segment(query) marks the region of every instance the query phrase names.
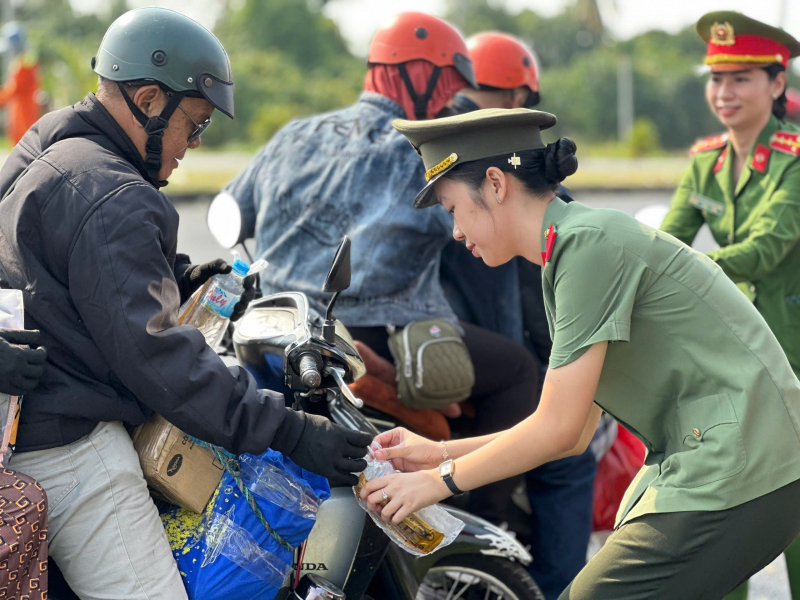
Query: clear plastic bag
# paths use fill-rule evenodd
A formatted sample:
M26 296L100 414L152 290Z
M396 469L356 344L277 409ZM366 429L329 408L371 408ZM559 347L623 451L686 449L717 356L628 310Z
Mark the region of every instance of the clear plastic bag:
M366 482L376 478L397 473L390 461L382 461L374 458L374 451L381 449L380 445L373 442L366 457L367 467L359 477L360 483L353 488L358 503L369 515L372 519L389 537L396 544L411 554L418 556L425 556L452 543L464 527L464 523L437 505L426 507L408 516L399 524L387 523L377 514L369 510L359 494L361 488Z
M223 556L240 567L268 584L271 588L279 588L283 586L287 576L291 569L291 564L281 560L259 546L252 534L242 527L238 525L227 515L209 511L206 516L204 522L204 527L207 550L201 568L215 562L219 556Z
M293 477L283 470L259 457L251 455L241 455L239 461L242 477L247 487L256 495L300 517L315 521L320 501L312 489L306 482Z
M19 397L0 393L0 433L2 440L0 444L0 464L5 464L12 451L16 430L16 425L21 404ZM22 290L0 289L0 329L8 329L19 330L24 329L24 307Z
M267 477L275 480L275 472L263 465L269 465L285 473L284 477L297 479L300 490L307 486L312 491L315 501L311 506L320 504L330 496L330 488L325 478L306 471L279 453L269 449L260 456L241 455L238 459L247 462L248 478L244 478L239 467L225 472L202 516L174 506L161 506L161 515L189 600L229 600L233 598L273 598L283 586L285 576L292 568L294 549L300 546L310 533L316 519L301 517L280 505L253 492L248 485ZM257 472L262 478L249 479Z

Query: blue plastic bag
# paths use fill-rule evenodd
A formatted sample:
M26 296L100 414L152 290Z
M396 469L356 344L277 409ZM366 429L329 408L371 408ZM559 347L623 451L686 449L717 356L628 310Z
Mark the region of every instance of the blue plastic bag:
M265 528L249 504L232 476L225 472L219 487L202 515L173 506L162 510L162 519L190 600L230 600L235 597L272 600L282 585L293 564L293 552L279 543ZM239 457L243 484L251 491L267 522L286 544L296 548L307 538L314 524L318 505L331 495L327 479L304 470L277 452L269 450L261 456L243 455Z

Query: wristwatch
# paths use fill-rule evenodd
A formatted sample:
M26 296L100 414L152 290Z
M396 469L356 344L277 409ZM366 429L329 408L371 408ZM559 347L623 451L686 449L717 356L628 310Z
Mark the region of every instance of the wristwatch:
M457 487L452 477L455 471L455 462L451 459L443 462L439 465L439 475L453 494L456 495L464 493L462 490Z

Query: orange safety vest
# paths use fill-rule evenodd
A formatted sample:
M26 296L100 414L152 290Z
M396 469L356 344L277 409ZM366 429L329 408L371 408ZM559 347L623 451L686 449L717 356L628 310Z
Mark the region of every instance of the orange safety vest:
M5 107L7 111L8 136L12 144L16 145L26 132L40 118L40 107L36 100L36 95L40 88L39 81L39 66L37 60L23 57L17 59L12 63L9 76L6 82L0 90L0 107Z

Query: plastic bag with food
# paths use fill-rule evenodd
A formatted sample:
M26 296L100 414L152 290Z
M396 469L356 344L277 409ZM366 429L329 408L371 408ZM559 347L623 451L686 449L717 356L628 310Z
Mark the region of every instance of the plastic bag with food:
M367 467L359 476L359 484L353 488L359 505L366 511L372 519L389 537L396 544L413 555L422 556L429 554L452 543L464 527L464 523L438 505L426 507L406 517L398 524L384 521L379 514L369 510L366 503L360 498L360 491L367 481L380 477L397 473L390 461L377 460L374 456L375 451L381 449L380 445L373 442L366 457Z

